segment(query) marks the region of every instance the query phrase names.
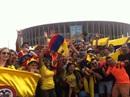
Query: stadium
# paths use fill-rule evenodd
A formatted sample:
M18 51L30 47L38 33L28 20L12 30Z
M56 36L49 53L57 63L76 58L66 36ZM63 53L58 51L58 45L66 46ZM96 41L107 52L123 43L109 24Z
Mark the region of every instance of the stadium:
M73 22L67 22L55 23L39 25L23 29L17 32L21 32L22 34L23 43L24 42L28 42L30 46L33 46L37 44L41 45L45 43L44 31L45 32L49 33L47 34L49 35L54 32L61 33L64 37L68 39L81 36L81 33L84 40L89 41L93 36L94 38L97 32L100 36L100 37L104 37L108 36L111 38L109 39L114 39L119 38L123 36L129 36L130 32L130 24L118 22L104 21L75 21Z

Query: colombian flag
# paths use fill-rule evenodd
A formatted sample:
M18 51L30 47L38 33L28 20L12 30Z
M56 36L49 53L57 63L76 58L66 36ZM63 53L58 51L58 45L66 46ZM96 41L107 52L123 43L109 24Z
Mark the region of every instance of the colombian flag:
M10 69L8 68L0 67L0 85L10 86L11 87L16 91L16 95L19 97L34 97L35 93L35 91L38 81L40 77L40 76L39 74L23 71Z
M61 53L62 55L67 57L69 54L68 42L65 40L64 41L58 50L58 53Z
M49 43L50 52L51 51L57 52L60 47L64 41L64 37L60 35L56 35L52 37Z

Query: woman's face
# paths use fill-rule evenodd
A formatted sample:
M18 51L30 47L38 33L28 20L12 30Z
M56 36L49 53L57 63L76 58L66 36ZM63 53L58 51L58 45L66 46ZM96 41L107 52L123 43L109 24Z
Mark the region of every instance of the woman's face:
M1 49L0 55L0 59L4 61L7 61L8 60L10 56L10 52L9 49L3 49L2 51Z
M70 71L68 72L73 72L75 69L75 65L71 64L68 69Z
M13 59L17 59L18 57L15 52L10 52L10 58Z

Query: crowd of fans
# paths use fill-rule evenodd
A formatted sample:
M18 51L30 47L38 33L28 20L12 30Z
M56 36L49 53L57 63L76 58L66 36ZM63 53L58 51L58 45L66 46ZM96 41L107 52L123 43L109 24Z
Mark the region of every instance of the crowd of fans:
M62 56L62 53L53 52L49 50L47 46L38 46L33 50L29 50L29 45L27 42L23 43L20 50L19 51L15 51L8 48L0 48L0 66L9 68L14 69L27 71L35 73L39 73L41 76L41 78L38 83L36 90L36 97L129 97L129 93L130 85L129 81L130 71L130 53L128 45L127 47L127 43L128 39L123 45L118 48L116 48L112 45L103 45L105 46L92 45L92 43L83 41L84 40L76 40L74 41L70 41L68 45L69 51L69 52L68 56ZM118 55L117 60L116 60L111 57L111 53L112 54L119 51L122 52Z

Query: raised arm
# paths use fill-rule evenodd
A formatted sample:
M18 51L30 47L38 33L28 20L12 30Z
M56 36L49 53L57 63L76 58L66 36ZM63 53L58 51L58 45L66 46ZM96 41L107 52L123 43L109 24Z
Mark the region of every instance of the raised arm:
M129 36L123 45L127 44L130 39L130 38Z
M75 53L79 55L79 52L75 47L72 42L70 42L70 46L74 51Z
M21 43L19 42L23 42L21 39L21 33L18 31L17 30L18 35L17 33L16 45L16 51L19 52L21 47Z

